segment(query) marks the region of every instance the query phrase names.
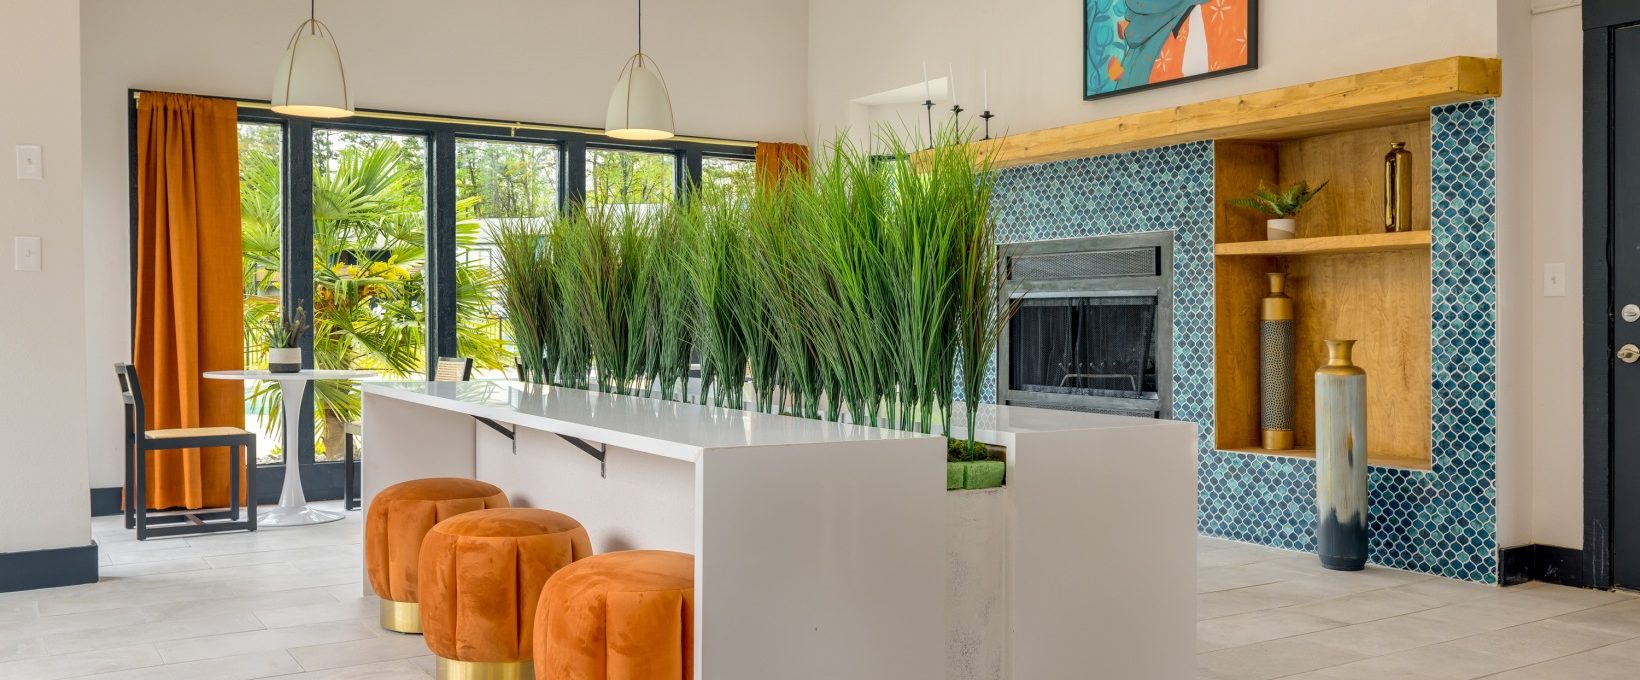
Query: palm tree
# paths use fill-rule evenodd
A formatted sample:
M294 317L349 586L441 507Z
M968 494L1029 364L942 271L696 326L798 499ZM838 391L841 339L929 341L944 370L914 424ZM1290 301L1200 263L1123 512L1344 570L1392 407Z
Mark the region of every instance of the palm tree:
M409 379L423 374L426 364L426 211L423 196L424 168L406 161L412 154L398 142L341 145L331 162L316 164L313 181L313 322L315 366L324 369L366 369ZM279 165L273 154L242 154L242 207L247 328L279 313L278 276L280 270ZM483 368L500 368L511 364L502 338L494 332L489 295L496 283L495 274L480 264L457 262L457 350ZM361 415L357 388L350 383L317 382L315 396L323 451L340 451L343 424ZM277 385L261 384L249 396L268 432L278 432ZM471 215L478 198L458 201L457 244L471 246L480 239L480 225ZM247 363L261 361L257 339L248 339Z

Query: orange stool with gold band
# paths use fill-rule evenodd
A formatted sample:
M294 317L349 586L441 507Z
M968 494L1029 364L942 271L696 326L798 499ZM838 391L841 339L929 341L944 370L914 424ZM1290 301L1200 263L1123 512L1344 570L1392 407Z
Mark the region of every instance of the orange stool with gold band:
M536 616L534 652L537 680L692 680L693 672L694 556L683 553L663 551L622 551L595 556L562 569L547 582Z
M425 536L437 523L460 514L490 508L506 508L509 504L506 495L496 486L475 480L458 478L429 478L403 482L386 488L373 498L366 518L365 547L367 571L373 590L381 600L380 621L383 628L397 632L414 634L421 632L418 592L418 573L421 548Z
M527 680L533 676L532 652L533 630L541 589L555 572L591 555L589 535L577 521L560 513L539 509L515 508L469 512L435 525L423 543L420 559L420 584L422 626L427 647L436 655L439 680Z

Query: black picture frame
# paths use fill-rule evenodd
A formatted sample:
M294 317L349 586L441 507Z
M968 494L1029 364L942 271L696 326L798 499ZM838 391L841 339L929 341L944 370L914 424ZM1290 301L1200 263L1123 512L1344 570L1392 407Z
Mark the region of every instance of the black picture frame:
M1080 58L1082 62L1080 90L1084 101L1092 101L1207 79L1255 70L1258 66L1260 0L1248 0L1248 62L1241 66L1155 83L1121 89L1110 92L1091 94L1087 92L1089 43L1087 30L1089 18L1088 13L1090 0L1081 0L1083 10L1081 23L1079 28L1082 38L1082 48Z

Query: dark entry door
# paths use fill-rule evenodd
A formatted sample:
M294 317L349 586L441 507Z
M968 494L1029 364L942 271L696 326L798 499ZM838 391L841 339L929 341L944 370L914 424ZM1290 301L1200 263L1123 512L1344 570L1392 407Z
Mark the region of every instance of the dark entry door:
M1586 267L1585 350L1587 430L1585 451L1587 490L1586 575L1590 586L1640 588L1640 3L1592 0L1584 5L1586 126L1585 133Z

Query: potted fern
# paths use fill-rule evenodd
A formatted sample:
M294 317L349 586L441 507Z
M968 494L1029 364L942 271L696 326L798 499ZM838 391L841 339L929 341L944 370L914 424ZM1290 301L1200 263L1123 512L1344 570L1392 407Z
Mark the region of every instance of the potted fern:
M1325 181L1312 189L1305 180L1278 191L1267 187L1261 182L1259 188L1249 197L1230 199L1232 205L1267 215L1267 240L1283 240L1295 238L1296 232L1296 217L1306 204L1328 185Z
M261 325L260 331L267 345L267 360L268 370L273 373L295 373L301 371L302 355L299 345L300 337L307 327L307 322L298 310L293 316L283 318L277 317L264 321Z

